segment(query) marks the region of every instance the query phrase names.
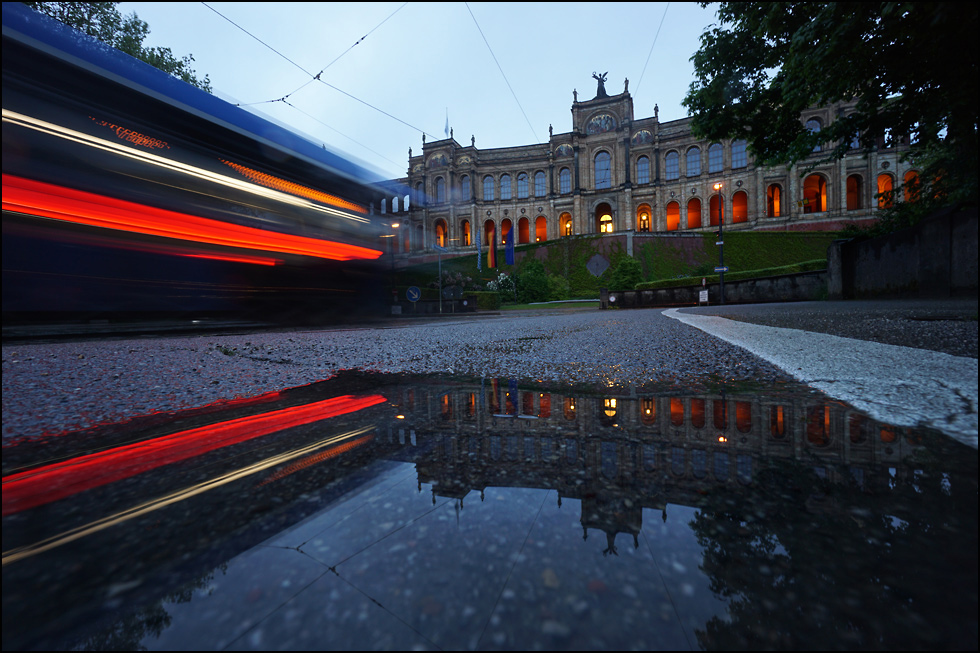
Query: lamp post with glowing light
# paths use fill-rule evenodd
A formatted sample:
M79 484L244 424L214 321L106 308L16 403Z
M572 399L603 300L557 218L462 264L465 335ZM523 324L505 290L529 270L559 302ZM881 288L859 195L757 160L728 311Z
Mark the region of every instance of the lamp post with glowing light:
M719 221L718 240L716 244L719 248L719 265L717 269L720 277L720 304L725 304L724 280L725 266L724 268L723 247L724 243L723 236L723 211L724 203L721 191L723 184L719 182L712 187L718 192L719 210Z

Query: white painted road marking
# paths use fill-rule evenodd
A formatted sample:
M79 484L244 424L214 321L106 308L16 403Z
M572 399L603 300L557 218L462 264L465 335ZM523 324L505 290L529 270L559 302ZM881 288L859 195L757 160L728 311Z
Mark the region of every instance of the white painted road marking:
M807 331L750 324L719 317L681 313L676 309L668 309L663 314L742 348L780 368L797 379L832 397L845 402L875 419L896 426L934 428L976 449L978 445L978 360L933 351L871 342Z

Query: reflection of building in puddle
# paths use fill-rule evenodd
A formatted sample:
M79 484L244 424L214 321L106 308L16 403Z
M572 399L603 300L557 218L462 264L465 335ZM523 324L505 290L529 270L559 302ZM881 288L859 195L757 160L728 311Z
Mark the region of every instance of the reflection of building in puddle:
M594 528L606 532L609 552L614 552L615 533L628 533L635 542L641 527L643 507L665 513L668 503L696 506L706 494L752 483L761 469L783 461L804 463L819 477L833 483L852 483L862 491L888 490L898 483L911 482L916 472L903 463L918 447L919 434L873 420L846 405L816 396L768 396L757 394L708 394L696 396L646 396L634 392L605 396L569 395L525 389L493 380L481 386L436 385L405 387L387 394L405 418L388 431L388 443L399 447L398 457L417 463L420 484L431 483L433 495L462 500L471 492L503 486L555 489L560 497L581 499L583 534ZM409 440L415 449L399 448Z

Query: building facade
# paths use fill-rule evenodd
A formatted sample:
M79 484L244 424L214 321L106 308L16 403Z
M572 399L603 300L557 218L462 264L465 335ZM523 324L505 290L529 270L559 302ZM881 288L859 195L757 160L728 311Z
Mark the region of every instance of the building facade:
M462 254L493 242L501 244L504 236L514 229L514 244L542 242L575 235L624 232L683 232L714 230L722 223L726 229L769 230L837 230L847 224L871 221L876 210L886 202L878 194L899 187L917 172L900 158L908 142L883 136L872 153L858 152L836 161L819 162L823 148L816 148L811 159L792 166L768 167L755 165L744 140L704 141L691 134L690 118L660 123L656 105L652 117L636 119L627 79L622 94L607 95L602 78L599 82L595 98L581 102L574 94L571 130L560 134L549 128L548 143L480 150L472 137L469 145L462 145L453 138L424 143L420 154L409 153L408 176L394 181L411 192L408 196L391 198L381 209L395 224L392 252L399 255L424 254L443 248ZM809 110L800 117L808 129L818 131L851 108L837 105Z

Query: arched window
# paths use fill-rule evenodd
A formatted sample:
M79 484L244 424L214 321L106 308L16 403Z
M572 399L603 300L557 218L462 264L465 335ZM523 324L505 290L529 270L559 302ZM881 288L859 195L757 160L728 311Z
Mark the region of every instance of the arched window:
M470 177L467 175L463 175L460 179L460 195L459 200L463 202L469 202L471 198L471 188Z
M521 199L526 199L529 195L529 176L525 173L520 173L517 178L518 198Z
M546 177L544 172L540 171L535 173L534 180L534 197L545 197L547 193Z
M862 178L858 175L849 175L846 181L846 209L850 211L853 210L859 210L863 208L862 195Z
M446 247L448 234L447 226L444 220L437 219L434 226L435 232L436 244L442 247Z
M804 181L803 194L804 192L804 214L809 213L822 212L827 210L827 187L825 178L818 174L811 174Z
M649 158L645 156L642 156L637 159L636 170L636 183L641 184L647 184L650 180L650 162Z
M806 129L811 133L818 133L821 131L822 125L820 120L816 118L810 118L805 124ZM821 146L818 142L814 147L812 151L817 152L821 151Z
M392 213L398 213L399 211L399 198L400 197L396 196L392 198Z
M422 182L418 182L415 186L415 202L420 206L424 206L424 190Z
M518 226L518 237L517 244L523 244L530 242L530 223L529 218L523 217L519 219Z
M747 154L747 144L745 140L737 140L732 143L731 149L732 157L732 168L737 169L747 167L748 163Z
M483 199L486 201L493 201L495 198L495 186L493 177L488 175L483 178Z
M641 204L637 210L637 221L636 230L642 232L649 232L651 229L651 210L650 206L646 204Z
M380 213L383 215L387 213L387 198L382 198L380 204Z
M606 189L611 188L611 158L609 153L603 151L598 153L595 157L595 189Z
M679 155L676 151L668 152L665 158L665 181L673 181L679 179Z
M683 399L676 397L672 397L670 400L670 421L673 426L683 426L684 418L684 406Z
M484 223L484 232L482 242L483 244L488 245L492 242L492 237L495 232L496 227L494 221L491 219L487 219Z
M693 229L702 227L701 209L702 210L700 198L692 198L687 205L687 228Z
M691 423L692 426L699 429L704 428L706 421L705 417L706 413L705 405L706 406L705 398L692 398L690 401Z
M721 195L715 194L710 199L709 204L710 226L719 226L721 220L723 207L722 206L723 201Z
M722 430L727 430L728 426L728 406L726 400L713 400L713 425L715 429Z
M781 186L778 184L772 184L767 187L767 217L781 217Z
M697 147L692 147L687 150L686 157L686 175L689 177L697 176L701 174L701 170L700 149Z
M825 447L830 444L830 408L827 406L817 406L808 408L806 427L807 440L814 446Z
M736 423L736 427L739 432L743 433L747 433L751 430L752 422L752 418L751 403L746 401L735 401Z
M709 147L708 158L708 173L714 173L721 172L723 168L723 146L719 143L714 143Z
M471 231L471 226L469 220L463 220L460 225L461 241L463 246L469 246L472 244Z
M559 173L559 186L561 194L567 194L571 192L571 174L569 168L562 168Z
M446 184L445 179L441 177L437 177L435 181L435 199L436 203L444 203L446 200Z
M904 175L903 182L903 187L904 201L909 202L913 202L918 199L919 189L919 175L917 171L911 170Z
M893 203L893 180L890 174L880 174L877 179L878 203L878 209L890 208Z
M500 183L500 196L501 200L511 200L512 196L511 177L506 174L501 176Z
M566 237L574 234L572 216L568 213L562 213L559 219L561 234Z
M732 223L742 223L747 222L748 216L748 204L747 193L744 191L737 191L732 198Z
M535 242L543 242L547 240L547 219L543 216L536 217L535 226Z
M680 210L678 202L672 201L667 204L666 209L666 227L668 231L676 231L679 227Z

